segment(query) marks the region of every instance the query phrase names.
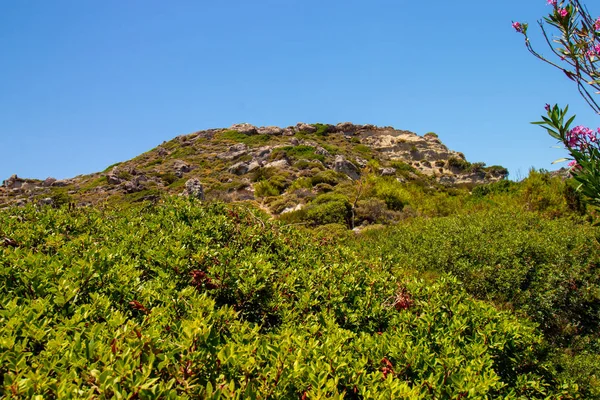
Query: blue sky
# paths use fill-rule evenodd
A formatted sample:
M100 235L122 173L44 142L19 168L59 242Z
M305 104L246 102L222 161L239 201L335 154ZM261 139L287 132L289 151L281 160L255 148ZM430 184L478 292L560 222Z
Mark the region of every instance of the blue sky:
M196 1L117 0L89 1L69 0L0 2L0 181L13 174L35 178L63 178L102 170L108 165L131 158L181 134L243 122L259 125L289 126L301 122L337 123L346 121L396 127L419 133L436 132L449 148L465 153L468 160L507 166L513 179L525 176L530 167L556 169L549 163L565 154L543 130L529 123L539 119L545 103L569 104L578 117L577 123L597 127L598 119L577 94L575 87L561 72L543 64L527 53L521 36L511 29L511 20L527 21L540 50L546 53L534 23L550 10L544 0L466 1L461 2L384 0L245 0Z

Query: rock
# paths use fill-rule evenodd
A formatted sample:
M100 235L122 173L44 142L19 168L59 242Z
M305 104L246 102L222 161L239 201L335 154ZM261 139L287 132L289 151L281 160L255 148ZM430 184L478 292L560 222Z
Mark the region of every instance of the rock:
M365 168L367 166L368 162L366 159L358 158L356 158L356 162L360 168Z
M265 146L259 148L252 153L253 157L255 157L259 159L263 159L269 155L271 154L273 147L271 146Z
M282 160L278 160L265 164L264 167L267 168L284 168L289 167L289 162L285 159L280 159Z
M45 205L50 205L50 206L54 204L54 203L53 199L48 197L49 198L45 198L41 200L40 199L40 204Z
M158 146L157 148L157 152L158 156L163 157L163 158L169 155L169 152L164 148L162 146Z
M53 185L57 180L55 178L49 177L42 182L42 186L44 187L48 187Z
M288 127L284 129L282 133L283 136L293 136L295 133L295 131L293 127Z
M333 169L337 172L343 173L350 177L351 179L355 180L360 177L360 173L358 169L354 164L347 160L342 155L337 155L334 162Z
M325 149L322 147L318 146L316 147L315 148L315 154L324 156L327 157L332 155Z
M68 180L57 180L52 183L53 188L54 187L62 187L66 186L70 184L70 181Z
M283 133L283 129L275 126L266 126L268 127L263 127L257 128L257 132L258 134L275 135L280 135Z
M317 128L311 125L304 123L298 123L295 128L295 131L298 132L313 133L317 131Z
M290 140L290 144L294 146L298 146L300 143L300 142L297 138L293 138Z
M281 213L281 214L285 214L291 212L298 211L304 208L304 204L297 204L296 206L292 207L288 207L284 209Z
M15 174L11 176L8 179L3 181L3 186L9 189L19 189L25 181L25 180L20 178Z
M107 181L109 184L116 185L121 183L121 179L119 178L115 175L111 173L110 173L105 177L107 177Z
M247 172L250 172L259 168L263 165L262 164L256 160L252 160L248 165L248 166Z
M204 195L203 186L198 178L193 178L186 181L184 190L181 194L182 196L186 196L195 198L200 200L204 200Z
M183 174L191 171L192 169L190 165L181 160L175 160L173 164L174 172L175 175L179 178L183 177Z
M341 122L343 123L338 123L335 127L335 128L337 132L346 133L350 133L352 134L361 129L363 127L360 125L354 125L353 123L349 122Z
M247 163L243 162L239 162L235 164L228 168L228 172L229 172L236 175L242 175L248 172L249 166Z
M228 149L229 152L237 152L246 151L248 150L248 146L246 144L242 143L237 143L237 144L230 146Z
M381 168L380 167L379 172L381 176L394 176L396 173L396 169L391 167L384 167L386 168Z
M257 133L257 128L254 126L250 124L246 123L242 123L240 124L235 124L230 127L229 130L233 130L243 134L250 135L258 134Z
M242 143L237 144L229 147L227 152L221 153L217 155L217 158L225 160L232 160L237 158L248 153L248 146Z

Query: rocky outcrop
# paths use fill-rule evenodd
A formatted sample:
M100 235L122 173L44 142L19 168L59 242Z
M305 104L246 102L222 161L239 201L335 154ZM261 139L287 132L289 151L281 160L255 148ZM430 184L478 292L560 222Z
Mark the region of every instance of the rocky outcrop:
M344 173L349 177L354 180L358 179L360 176L360 172L358 168L351 162L347 160L342 155L336 155L335 161L333 165L333 169L337 172Z
M237 175L242 175L248 172L249 168L248 164L244 162L239 162L235 164L228 168L228 172Z
M257 128L254 126L250 124L246 123L242 123L240 124L235 124L230 127L229 130L233 130L243 134L250 135L258 134L257 133Z
M185 184L185 188L181 195L195 198L200 200L204 200L204 190L203 186L198 178L193 178L188 180Z
M20 178L15 174L3 181L3 185L5 188L12 189L20 189L22 186L26 181L25 179Z
M181 178L186 173L191 171L192 167L188 164L185 162L181 160L175 160L173 164L174 173L177 177Z

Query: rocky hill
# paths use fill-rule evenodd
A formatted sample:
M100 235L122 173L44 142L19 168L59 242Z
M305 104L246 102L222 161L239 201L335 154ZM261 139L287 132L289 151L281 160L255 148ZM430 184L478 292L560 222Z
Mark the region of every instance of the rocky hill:
M179 194L184 193L203 198L231 201L246 200L258 200L266 211L276 214L293 210L298 211L320 194L333 191L339 187L361 186L363 176L378 176L401 184L415 182L432 188L471 187L504 179L508 171L502 167L468 162L462 153L448 149L433 132L420 136L412 132L386 127L341 123L336 125L300 123L286 128L272 127L257 127L247 124L238 124L225 129L211 129L180 136L130 160L110 166L105 171L64 180L49 178L45 180L24 179L14 175L4 181L0 191L0 205L35 203L55 204L68 202L76 206L95 204L99 202L140 201L157 199L163 193Z

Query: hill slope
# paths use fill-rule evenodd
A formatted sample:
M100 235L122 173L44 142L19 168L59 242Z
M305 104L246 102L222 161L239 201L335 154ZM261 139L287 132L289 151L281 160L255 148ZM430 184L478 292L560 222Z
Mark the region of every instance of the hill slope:
M413 182L433 188L456 187L471 187L477 184L493 182L505 178L508 172L502 167L485 167L483 163L470 164L461 153L450 150L432 132L423 136L389 127L344 123L333 125L300 123L292 127L257 127L247 124L239 124L226 129L211 129L177 137L133 159L109 167L105 171L64 180L47 179L43 181L13 176L5 181L0 189L0 206L13 203L24 204L29 202L91 204L103 201L135 201L152 199L163 193L177 194L184 190L186 182L198 191L201 185L205 197L227 200L259 200L267 205L272 213L278 214L285 209L301 208L318 194L330 191L340 183L347 185L366 171L395 180L400 183ZM272 207L274 200L281 200Z

